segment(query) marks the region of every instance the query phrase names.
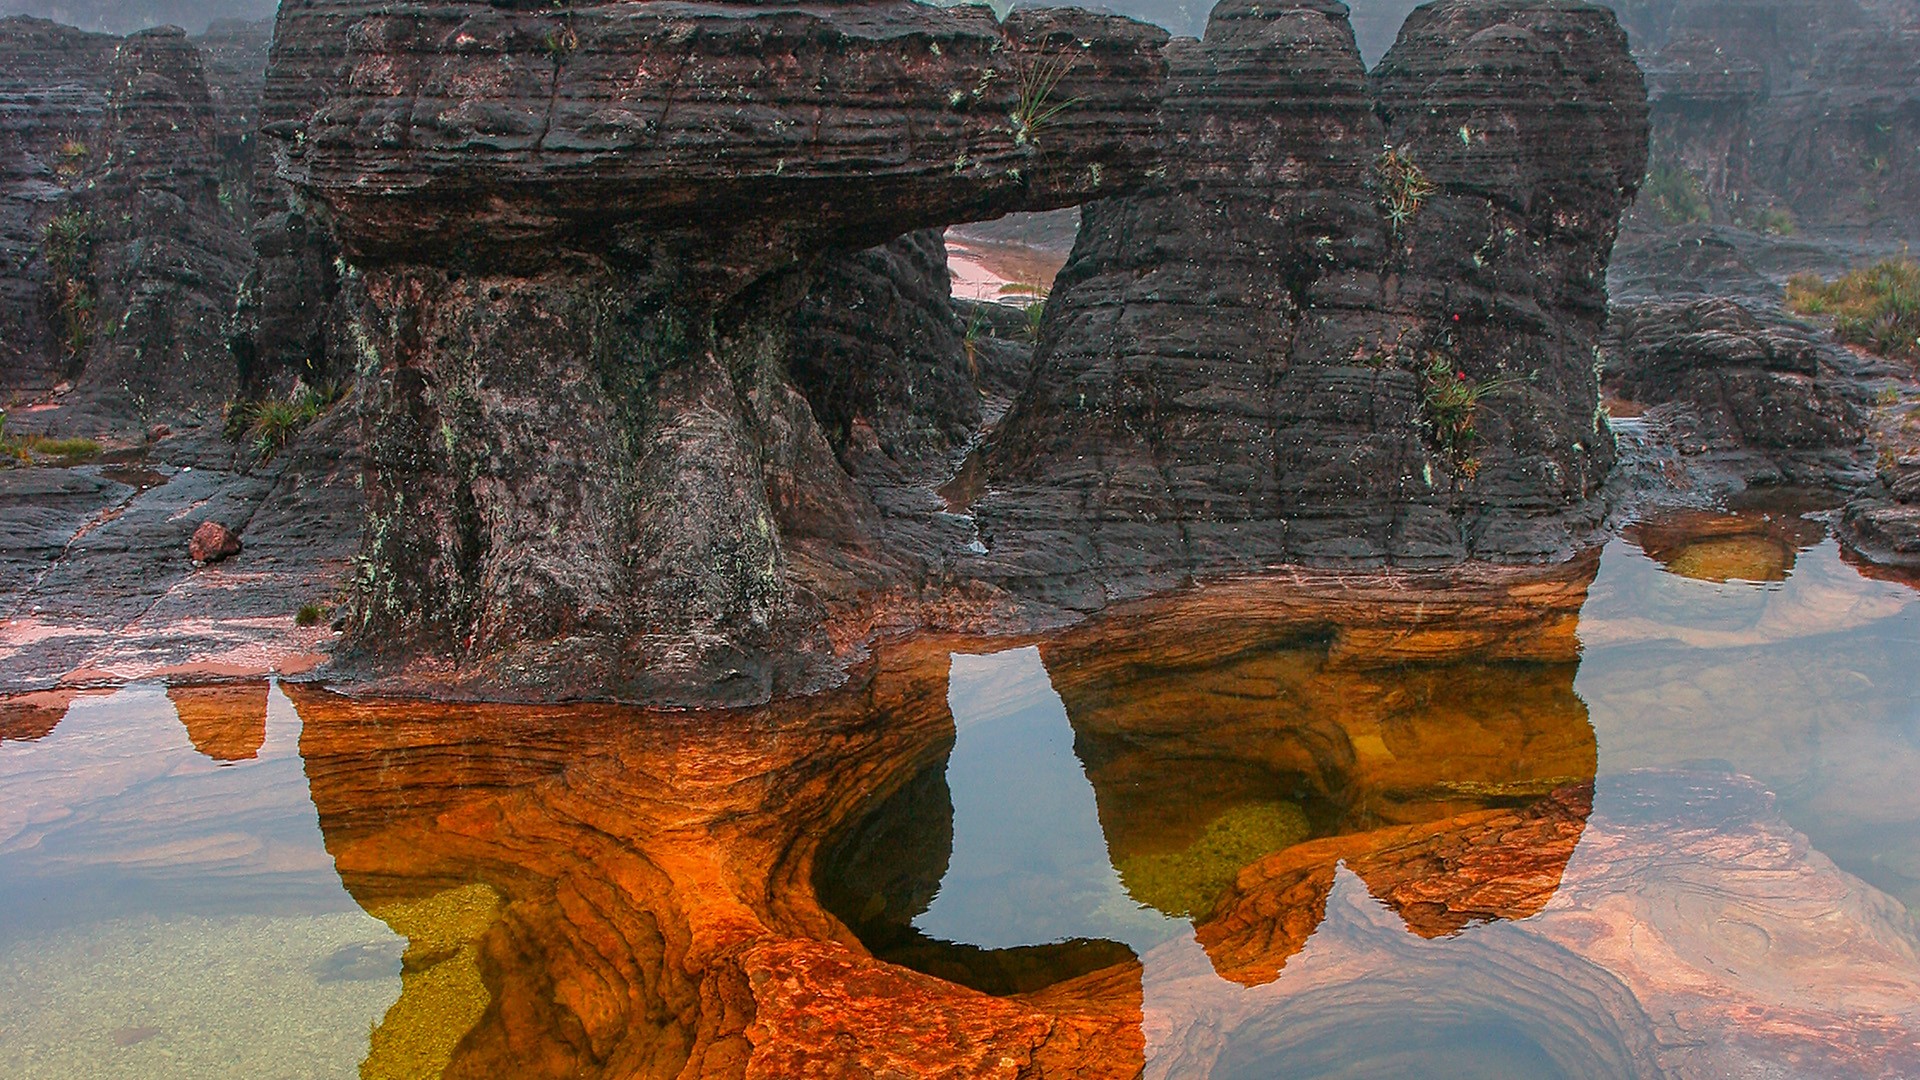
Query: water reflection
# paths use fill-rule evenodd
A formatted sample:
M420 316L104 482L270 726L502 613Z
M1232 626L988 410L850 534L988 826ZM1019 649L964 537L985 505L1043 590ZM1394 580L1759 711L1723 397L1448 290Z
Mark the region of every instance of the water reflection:
M1920 809L1909 780L1920 763L1920 606L1903 586L1863 580L1802 523L1703 520L1558 570L1348 576L1301 573L1217 586L1138 604L1033 644L926 640L890 650L845 691L750 712L666 716L608 707L490 707L353 701L310 687L131 688L111 697L38 696L0 706L0 1076L174 1075L553 1076L1207 1076L1895 1074L1920 1071L1920 956L1909 914L1884 892L1913 898ZM1686 535L1780 539L1786 554L1760 565L1689 555Z

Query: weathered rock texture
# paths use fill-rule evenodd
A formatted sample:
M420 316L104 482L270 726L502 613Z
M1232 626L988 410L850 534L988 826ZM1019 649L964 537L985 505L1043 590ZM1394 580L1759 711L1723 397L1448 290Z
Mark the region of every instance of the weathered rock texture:
M39 19L0 19L0 147L0 394L49 389L69 374L75 363L55 334L51 274L43 253L48 223L71 204L82 175L104 149L98 136L105 116L115 38L82 32Z
M290 137L282 170L327 216L352 269L342 282L365 298L353 348L371 384L368 571L353 637L367 653L448 658L455 684L486 693L550 694L567 685L656 700L766 698L775 682L800 686L832 646L819 626L830 603L899 575L892 553L872 553L875 509L838 458L858 412L897 449L923 424L949 445L971 413L937 309L919 334L949 355L922 368L927 396L878 408L791 355L795 310L825 256L857 251L914 229L1021 209L1068 205L1137 183L1157 160L1162 32L1124 20L1072 11L1017 14L1002 25L983 12L891 5L745 11L618 4L534 12L458 3L418 12L306 3L283 11L265 114L270 127L315 92L325 101ZM1022 90L1058 79L1048 93L1075 105L1051 117L1020 105ZM885 383L907 393L917 360ZM832 330L801 315L801 336Z
M1599 418L1593 351L1605 313L1604 271L1616 224L1644 170L1645 100L1622 33L1605 9L1570 3L1439 3L1419 10L1371 77L1363 70L1339 6L1222 5L1203 44L1175 53L1167 179L1144 195L1089 205L1074 255L1055 286L1030 388L994 438L991 492L978 509L1002 572L1045 580L1065 603L1097 606L1116 580L1167 581L1216 567L1323 559L1410 562L1564 557L1600 520L1595 496L1612 457L1611 437ZM1384 145L1415 165L1433 190L1396 217L1386 207L1408 182L1381 154ZM1488 390L1463 412L1444 407L1455 382Z
M1870 481L1873 473L1864 459L1864 423L1855 382L1858 359L1816 330L1760 314L1732 300L1649 302L1615 309L1607 351L1608 387L1626 401L1649 405L1640 423L1659 426L1700 475L1722 470L1731 485L1789 484L1841 488Z
M1338 6L1227 7L1204 45L1177 45L1171 83L1159 30L1087 12L942 10L895 4L758 9L612 4L531 10L464 2L407 10L345 0L303 0L282 10L262 116L285 190L263 182L255 244L260 269L243 302L236 348L247 388L355 368L367 379L370 518L352 638L361 670L486 695L553 695L563 686L656 701L749 701L812 684L860 644L840 616L943 579L972 534L912 491L953 463L983 419L981 356L951 309L939 253L924 236L857 253L917 229L1149 190L1143 201L1095 206L1040 353L1044 367L995 450L994 493L978 517L1001 550L958 567L1077 608L1103 603L1100 576L1141 584L1287 558L1425 561L1564 556L1595 518L1589 502L1611 450L1594 421L1591 349L1605 299L1599 282L1616 216L1642 170L1641 87L1610 16L1582 3L1458 4L1430 8L1370 82ZM1378 154L1388 141L1419 163L1438 187L1416 216L1382 217ZM1501 381L1502 394L1446 432L1420 409L1444 360L1447 376Z
M234 292L249 263L241 232L247 215L252 126L263 57L258 29L228 25L207 48L220 59L211 82L201 48L176 29L145 30L123 40L91 35L31 19L0 21L0 53L15 84L16 105L9 109L7 174L0 177L0 229L9 253L0 283L6 303L0 309L0 393L41 396L59 382L72 384L57 425L82 434L143 432L153 422L205 421L234 389L233 365L225 341Z

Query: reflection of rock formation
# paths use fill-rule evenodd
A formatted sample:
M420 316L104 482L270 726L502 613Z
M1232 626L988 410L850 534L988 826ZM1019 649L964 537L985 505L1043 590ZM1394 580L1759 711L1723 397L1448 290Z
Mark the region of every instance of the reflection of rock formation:
M1186 895L1185 908L1225 977L1248 983L1269 982L1320 921L1337 862L1344 861L1422 937L1451 933L1474 921L1530 916L1549 898L1581 832L1596 764L1595 736L1572 686L1578 659L1571 625L1597 563L1590 559L1558 572L1451 581L1445 592L1414 577L1325 577L1320 584L1249 582L1143 604L1044 646L1049 671L1075 725L1076 748L1095 786L1110 852L1137 899L1158 904L1157 894ZM1288 834L1276 809L1301 817L1314 839Z
M184 686L170 687L167 693L195 749L216 762L229 763L256 758L266 739L269 686L266 682L240 684L191 687Z
M410 938L408 991L374 1039L380 1062L434 1061L450 1076L801 1076L829 1061L855 1075L1134 1076L1140 1067L1138 966L1111 967L1027 998L994 998L871 959L815 900L814 865L825 837L924 773L951 744L943 652L891 660L861 689L749 717L678 720L606 709L516 710L354 704L326 694L294 691L303 721L302 748L328 848L351 894ZM450 1039L432 1016L479 1019ZM477 937L462 922L481 908L490 913Z
M1340 863L1356 874L1371 894L1397 913L1410 931L1426 939L1453 934L1475 923L1536 915L1554 895L1592 809L1591 786L1565 786L1523 809L1474 811L1419 825L1390 827L1309 842L1278 853L1246 869L1199 929L1199 938L1222 977L1251 986L1272 981L1322 921Z
M32 693L0 699L0 741L35 741L53 733L79 691L69 689Z
M1747 581L1764 582L1785 580L1793 570L1797 555L1825 537L1825 527L1790 510L1774 513L1756 510L1744 512L1680 511L1635 524L1624 535L1672 574L1709 582Z
M1487 1075L1491 1063L1531 1059L1530 1075L1712 1077L1789 1073L1813 1076L1904 1076L1920 1065L1920 978L1909 917L1890 900L1837 870L1781 821L1758 784L1726 775L1642 773L1600 783L1594 813L1547 909L1533 918L1481 927L1441 943L1416 939L1351 876L1336 884L1320 931L1265 994L1220 995L1212 967L1231 940L1212 941L1210 953L1148 957L1150 1000L1171 1000L1170 1034L1149 1072L1151 1077L1318 1075L1340 1062L1392 1072L1393 1057L1420 1043L1436 1075Z

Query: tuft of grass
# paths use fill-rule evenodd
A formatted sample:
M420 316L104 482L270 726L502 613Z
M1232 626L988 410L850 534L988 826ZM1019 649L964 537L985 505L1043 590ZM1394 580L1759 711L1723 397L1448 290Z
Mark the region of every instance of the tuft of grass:
M1712 207L1697 179L1686 169L1663 162L1650 170L1641 187L1641 197L1669 225L1712 222Z
M962 338L970 374L977 378L979 371L977 356L980 338L988 331L984 307L978 302L971 307Z
M326 412L345 392L338 384L316 388L298 386L286 399L270 398L247 402L231 402L226 406L224 430L228 440L248 443L257 462L268 462L290 443L300 430Z
M1038 147L1040 134L1063 113L1078 103L1079 98L1059 99L1058 94L1060 85L1079 60L1079 55L1071 51L1043 52L1018 66L1019 85L1016 103L1010 117L1014 131L1016 145Z
M300 607L295 617L296 625L302 627L310 627L318 624L323 618L322 608L316 604L309 603Z
M1920 359L1920 266L1911 258L1889 258L1870 266L1854 270L1830 282L1815 274L1794 275L1785 287L1787 307L1804 316L1833 316L1836 335L1845 343L1858 345L1884 357L1912 360Z
M1760 211L1750 217L1748 227L1757 232L1779 236L1792 236L1797 228L1797 222L1791 211L1784 208L1769 208Z
M1001 295L1030 298L1018 304L1026 319L1026 332L1030 342L1037 345L1043 328L1046 305L1050 292L1050 285L1037 281L1017 282L1003 285L1000 290Z
M84 463L98 457L102 449L97 441L87 438L57 438L33 435L9 436L5 434L5 415L0 413L0 458L22 465L45 461L64 466Z
M1415 218L1426 201L1435 192L1435 186L1415 162L1407 148L1389 146L1374 161L1381 206L1396 237Z

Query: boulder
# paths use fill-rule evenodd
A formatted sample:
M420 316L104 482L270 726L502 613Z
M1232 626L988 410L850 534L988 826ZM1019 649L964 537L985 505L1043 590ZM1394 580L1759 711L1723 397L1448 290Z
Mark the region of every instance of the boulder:
M215 521L204 521L194 532L189 542L189 555L194 562L205 564L218 562L239 553L242 548L240 538L225 526Z

